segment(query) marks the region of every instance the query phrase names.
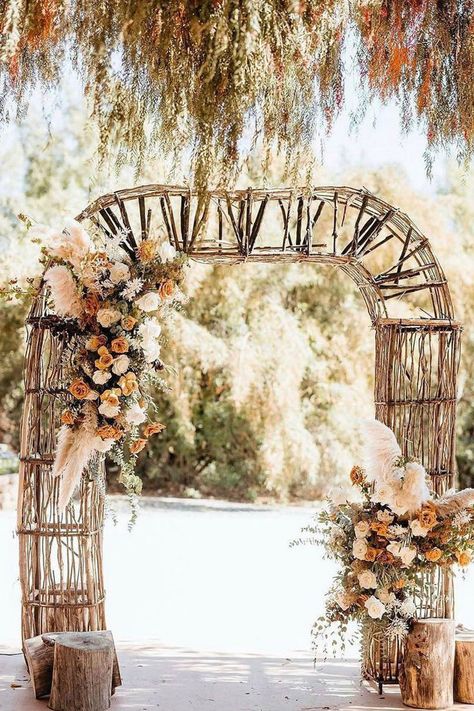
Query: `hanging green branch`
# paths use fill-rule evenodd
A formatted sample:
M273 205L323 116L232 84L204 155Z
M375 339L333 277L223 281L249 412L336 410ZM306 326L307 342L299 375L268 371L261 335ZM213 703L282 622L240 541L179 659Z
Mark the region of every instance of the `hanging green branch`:
M90 2L83 0L0 0L0 73L2 89L1 112L5 121L13 104L21 110L35 85L56 86L62 77L66 58L79 73L99 129L102 156L119 142L122 155L140 165L151 148L179 157L192 151L193 161L192 175L196 184L229 183L235 176L242 158L258 138L267 152L277 147L286 154L289 169L295 173L311 153L308 149L316 135L323 136L343 103L344 69L341 58L345 41L350 34L349 48L357 54L361 75L370 96L397 98L407 121L421 118L430 144L436 146L454 142L463 155L472 152L474 130L472 85L474 12L472 0L449 0L443 2L388 0L264 0L168 0L118 0Z

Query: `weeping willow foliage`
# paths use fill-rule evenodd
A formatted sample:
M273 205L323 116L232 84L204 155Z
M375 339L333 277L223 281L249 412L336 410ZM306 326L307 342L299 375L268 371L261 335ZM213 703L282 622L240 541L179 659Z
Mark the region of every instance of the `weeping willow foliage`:
M472 0L409 0L223 0L96 0L0 0L0 47L1 115L6 121L13 110L23 111L34 86L55 87L62 77L68 60L81 77L100 136L100 151L103 156L116 144L122 146L117 160L131 159L139 168L151 149L192 160L191 178L198 185L231 183L244 157L258 142L264 156L279 148L286 156L288 169L295 177L310 161L313 137L324 135L344 101L344 45L348 51L348 71L357 62L361 77L361 105L373 96L397 98L408 121L420 118L432 146L455 142L461 154L471 153L474 133L473 36L474 9Z

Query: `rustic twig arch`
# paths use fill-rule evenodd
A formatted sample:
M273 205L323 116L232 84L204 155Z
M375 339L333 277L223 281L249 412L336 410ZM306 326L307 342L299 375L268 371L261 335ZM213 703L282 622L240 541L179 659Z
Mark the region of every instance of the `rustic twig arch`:
M123 247L131 252L140 240L161 231L175 247L196 259L214 263L269 262L310 262L336 265L353 279L364 298L375 332L375 415L394 430L405 453L419 457L432 478L434 487L440 493L453 485L455 470L456 383L461 329L455 320L448 284L429 242L406 215L364 189L333 187L299 189L216 191L197 195L185 187L149 185L104 195L84 210L77 218L100 229L108 238L123 239ZM102 508L96 482L83 482L79 510L71 503L62 518L57 515L57 488L48 475L54 451L54 427L58 417L57 397L62 387L58 358L67 333L58 331L54 316L47 313L43 291L33 306L29 320L30 331L26 373L26 401L23 419L18 532L20 536L23 607L23 635L28 637L53 628L91 629L105 627L101 562ZM398 650L373 645L365 670L372 675L387 680L397 676ZM452 596L449 578L438 579L439 595L420 601L422 615L452 616ZM50 555L54 549L57 560L55 577ZM47 424L38 426L42 416Z

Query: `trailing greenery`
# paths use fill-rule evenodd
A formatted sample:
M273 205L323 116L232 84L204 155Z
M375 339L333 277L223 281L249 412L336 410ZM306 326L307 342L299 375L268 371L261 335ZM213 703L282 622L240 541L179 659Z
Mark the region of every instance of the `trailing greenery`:
M374 96L385 102L390 96L398 102L406 123L419 119L432 147L454 143L460 154L471 154L474 143L473 92L474 44L474 3L463 0L432 2L393 0L234 0L170 0L118 0L90 2L80 0L3 0L0 4L0 48L1 114L6 121L15 109L21 114L36 86L49 90L58 86L66 70L78 74L91 106L91 115L99 129L99 148L103 157L119 145L118 164L128 157L140 169L150 149L182 158L193 157L193 177L198 185L224 183L233 180L245 155L258 143L263 147L263 165L267 164L271 150L280 149L292 174L311 163L311 145L316 134L325 134L344 102L344 79L355 66L361 78L359 115Z

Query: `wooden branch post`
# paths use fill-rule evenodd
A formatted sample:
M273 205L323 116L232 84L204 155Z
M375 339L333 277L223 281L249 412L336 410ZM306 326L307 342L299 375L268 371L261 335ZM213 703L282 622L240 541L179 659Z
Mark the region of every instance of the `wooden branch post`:
M112 640L103 635L66 633L56 635L54 646L54 659L51 694L48 707L54 711L105 711L110 708L113 678L114 652L114 646Z
M444 709L453 705L453 686L455 645L454 640L455 624L454 620L430 618L417 620L413 624L413 628L407 637L400 677L400 686L403 703L407 706L424 709Z
M474 631L463 631L461 632L456 632L455 647L454 688L454 701L469 704L474 704Z

